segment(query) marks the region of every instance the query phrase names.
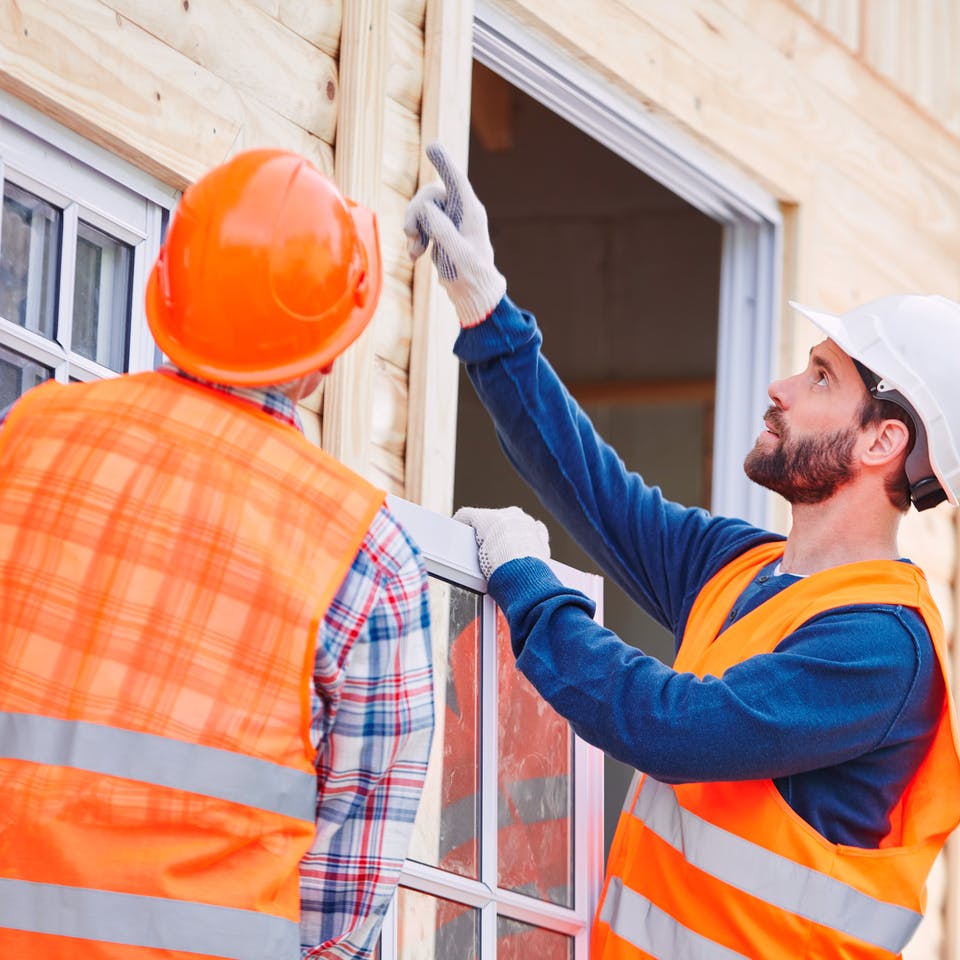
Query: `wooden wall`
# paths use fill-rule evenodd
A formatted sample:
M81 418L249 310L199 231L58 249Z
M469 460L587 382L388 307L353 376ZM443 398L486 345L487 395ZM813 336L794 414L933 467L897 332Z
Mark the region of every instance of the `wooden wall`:
M454 362L447 350L435 357L433 328L450 320L443 305L429 308L438 299L431 275L418 269L419 314L413 312L413 269L405 250L401 226L406 204L417 187L422 161L421 136L443 137L465 156L469 104L470 10L448 0L416 0L21 0L0 4L0 87L178 188L241 149L271 145L297 150L335 177L346 193L378 211L386 270L383 299L370 329L338 364L322 390L305 402L303 413L308 435L390 491L445 505L453 479L434 481L427 461L441 448L452 465L453 421L432 391L448 394ZM433 374L411 394L408 377L412 362ZM417 441L409 457L406 440L411 423L416 424ZM411 362L414 327L425 344ZM444 104L441 88L453 99Z
M877 71L955 134L960 135L960 71L956 66L956 52L960 43L960 5L952 0L795 0L796 4L844 45L867 66Z

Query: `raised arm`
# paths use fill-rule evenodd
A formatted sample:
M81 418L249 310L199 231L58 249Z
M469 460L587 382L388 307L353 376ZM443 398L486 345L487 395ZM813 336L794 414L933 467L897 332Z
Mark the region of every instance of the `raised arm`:
M409 206L406 225L411 255L420 256L433 241L432 255L441 282L454 304L462 329L455 348L492 419L509 460L549 510L612 579L661 623L678 635L697 590L730 555L771 536L741 521L711 517L707 512L673 503L626 468L617 453L601 439L541 353L541 334L532 315L518 310L505 294L506 282L496 267L488 234L486 213L468 181L438 145L430 145L427 152L443 181L423 187Z

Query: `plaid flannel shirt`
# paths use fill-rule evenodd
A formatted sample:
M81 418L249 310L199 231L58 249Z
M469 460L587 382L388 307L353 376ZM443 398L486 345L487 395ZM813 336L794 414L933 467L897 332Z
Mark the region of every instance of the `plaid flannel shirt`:
M317 749L318 794L316 839L301 867L301 958L367 958L372 952L406 854L425 777L434 721L427 576L415 546L385 506L380 508L319 630L312 694L312 740ZM205 384L254 404L258 409L303 431L294 404L280 391Z

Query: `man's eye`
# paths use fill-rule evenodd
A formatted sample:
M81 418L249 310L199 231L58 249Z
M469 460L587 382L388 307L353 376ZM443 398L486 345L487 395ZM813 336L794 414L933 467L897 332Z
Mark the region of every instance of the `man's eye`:
M825 373L821 372L816 374L815 375L815 385L822 386L827 386L827 377Z

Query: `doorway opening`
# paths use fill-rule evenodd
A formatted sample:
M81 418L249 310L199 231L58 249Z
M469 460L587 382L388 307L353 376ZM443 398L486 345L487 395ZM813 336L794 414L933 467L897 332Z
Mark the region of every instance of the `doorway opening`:
M486 67L475 62L469 168L471 180L488 213L493 247L513 300L536 315L544 335L544 353L602 435L648 483L661 486L668 497L689 505L710 506L723 236L724 227ZM545 511L500 452L493 428L464 375L459 394L454 503L484 506L519 505L548 524L553 555L570 566L600 572ZM670 664L674 640L608 580L604 591L604 621L617 635ZM632 770L608 758L605 769L607 849Z

